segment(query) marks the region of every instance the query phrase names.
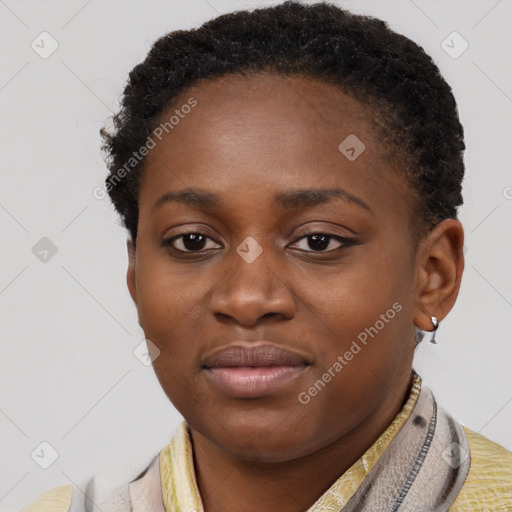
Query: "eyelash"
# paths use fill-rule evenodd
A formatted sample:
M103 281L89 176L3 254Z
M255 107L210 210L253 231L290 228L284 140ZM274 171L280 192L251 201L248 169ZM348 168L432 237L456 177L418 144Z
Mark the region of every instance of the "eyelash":
M357 245L357 240L353 238L349 238L320 231L314 231L303 233L292 243L294 244L303 239L315 235L321 235L329 239L329 241L334 240L343 244L339 247L326 251L325 250L319 251L299 249L299 250L307 253L320 254L329 254L347 247ZM161 245L169 248L173 251L182 254L191 254L202 255L213 249L204 249L197 251L189 251L191 250L184 251L180 249L177 249L171 245L175 240L179 239L187 235L194 234L203 236L217 243L219 243L207 234L203 232L195 230L187 231L163 240Z

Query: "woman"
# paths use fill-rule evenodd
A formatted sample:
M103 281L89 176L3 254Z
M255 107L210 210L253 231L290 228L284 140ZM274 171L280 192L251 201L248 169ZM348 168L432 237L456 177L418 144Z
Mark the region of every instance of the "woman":
M66 485L49 492L24 510L50 510L155 511L416 511L512 511L512 453L457 423L438 403L412 368L413 351L425 331L435 332L456 301L463 270L463 228L457 217L463 174L463 133L453 95L431 59L412 41L391 31L384 22L320 3L309 6L288 2L276 7L222 16L196 30L170 33L155 43L144 62L131 72L113 134L103 131L110 172L105 186L129 233L127 282L160 384L185 421L172 440L143 472L119 490L92 479L85 490Z

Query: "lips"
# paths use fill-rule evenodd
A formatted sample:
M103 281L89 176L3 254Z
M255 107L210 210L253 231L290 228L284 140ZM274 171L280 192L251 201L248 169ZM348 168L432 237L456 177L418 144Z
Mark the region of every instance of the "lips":
M264 342L250 342L250 345L245 344L233 344L226 348L215 351L205 359L203 366L207 368L248 366L255 367L282 366L300 366L308 363L305 357L299 354L270 343Z
M310 364L306 357L298 353L270 343L262 341L263 342L239 342L222 349L218 349L206 357L202 365L210 382L225 394L233 398L257 398L272 394L302 374Z

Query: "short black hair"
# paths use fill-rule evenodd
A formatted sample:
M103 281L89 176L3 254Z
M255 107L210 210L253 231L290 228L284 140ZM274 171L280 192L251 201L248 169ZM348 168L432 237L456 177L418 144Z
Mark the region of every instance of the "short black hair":
M133 159L133 154L145 145L164 111L179 94L197 82L231 74L248 75L260 72L313 77L339 86L342 91L373 108L380 127L378 134L405 175L415 194L415 217L420 228L430 229L444 219L457 217L457 209L462 203L464 134L451 88L446 82L434 62L421 47L406 37L392 31L384 21L369 16L357 15L325 2L307 5L291 0L276 6L221 15L196 29L174 31L158 39L153 45L144 61L131 71L122 97L120 110L113 118L113 131L102 129L103 149L110 173L105 182L110 198L135 244L137 236L138 214L138 195L145 158Z

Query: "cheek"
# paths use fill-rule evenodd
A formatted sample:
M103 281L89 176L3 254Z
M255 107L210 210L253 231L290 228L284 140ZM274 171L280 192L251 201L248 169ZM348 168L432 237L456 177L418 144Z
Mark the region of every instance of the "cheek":
M208 303L215 281L207 271L198 278L197 273L187 269L177 271L176 266L171 267L168 258L157 250L153 251L147 248L143 248L137 262L137 279L138 311L140 323L147 339L151 340L160 351L153 363L154 370L168 396L186 393L193 393L193 385L201 350L200 339L209 339L208 326L205 321Z
M196 280L188 279L182 275L177 275L176 270L171 268L166 257L156 251L144 250L138 258L136 272L138 303L137 307L142 328L149 338L153 337L161 343L170 337L186 323L193 321L195 316L199 316L199 310L202 306L207 289L201 286L197 286Z
M414 295L410 292L414 283L413 267L404 259L403 255L388 250L387 254L383 251L377 254L354 260L350 264L350 268L331 276L322 283L317 280L308 284L307 304L310 320L316 327L318 345L315 350L319 363L309 383L314 383L323 376L331 382L325 387L330 389L325 395L336 402L345 402L344 407L357 409L361 400L368 402L367 395L376 392L371 389L376 383L389 381L400 368L406 368L412 357L414 328L413 323Z
M383 259L366 257L351 262L344 268L325 276L317 276L304 284L299 294L303 303L320 328L324 325L325 333L342 341L354 338L361 332L377 323L380 331L382 327L382 321L386 321L386 326L390 323L396 324L397 310L405 307L404 302L412 300L414 296L409 293L412 286L411 276L406 269L400 270L400 263L387 264ZM379 318L384 314L387 318ZM395 303L399 305L392 308Z

